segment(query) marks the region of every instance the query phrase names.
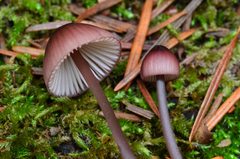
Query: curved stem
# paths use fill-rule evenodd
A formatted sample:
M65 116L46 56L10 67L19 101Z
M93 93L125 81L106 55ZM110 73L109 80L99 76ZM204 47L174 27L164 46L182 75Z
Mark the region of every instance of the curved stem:
M162 126L163 133L166 143L170 156L173 159L182 159L182 157L179 151L178 147L176 143L175 137L173 133L172 126L171 126L169 114L167 104L165 86L164 75L159 75L158 74L156 83L157 87L157 92L159 108L161 124Z
M86 82L93 94L97 100L100 107L104 114L106 120L112 133L112 134L121 154L124 159L135 159L135 157L123 133L120 126L118 121L108 100L98 81L95 77L90 69L88 64L84 58L82 56L77 50L74 50L74 52L71 56L74 62L83 76Z

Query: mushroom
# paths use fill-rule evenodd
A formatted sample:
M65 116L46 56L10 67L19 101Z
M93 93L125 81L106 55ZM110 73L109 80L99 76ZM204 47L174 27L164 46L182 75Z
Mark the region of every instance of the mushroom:
M118 121L106 96L99 83L101 81L107 76L108 76L118 61L120 56L121 46L119 40L115 37L111 33L97 27L91 25L76 23L71 23L58 28L51 37L47 45L43 64L44 80L48 90L52 95L60 97L62 96L73 97L83 93L84 93L89 87L97 100L101 109L102 110L107 121L113 136L123 158L128 159L136 158L135 157L122 131Z
M182 158L182 157L177 146L176 142L171 125L169 115L167 104L165 86L165 82L173 80L179 77L180 70L178 61L174 55L170 50L165 47L160 45L155 45L145 57L142 64L140 73L141 77L144 81L151 82L156 82L157 89L157 93L159 108L161 124L162 125L163 133L167 146L170 155L172 159L178 159Z

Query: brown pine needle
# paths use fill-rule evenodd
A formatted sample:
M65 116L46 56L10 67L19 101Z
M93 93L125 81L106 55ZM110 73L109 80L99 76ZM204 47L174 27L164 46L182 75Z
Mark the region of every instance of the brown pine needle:
M149 30L147 34L148 35L150 35L156 32L165 27L169 24L173 22L179 18L180 17L188 13L186 12L188 11L183 11L181 12L177 14L176 14L167 20L162 23L158 24L160 25L155 26L150 29Z
M31 47L21 46L13 46L12 49L13 51L24 54L27 53L31 55L33 57L37 57L42 54L42 56L45 52L45 50L43 49L39 49Z
M79 15L75 21L75 22L79 22L86 18L91 16L110 7L124 0L107 0L99 3L98 3L91 7L85 10Z
M206 126L207 126L209 131L211 131L215 126L222 118L234 105L240 98L240 87L238 87L232 94L220 107L212 117L206 122Z
M138 26L136 34L134 39L133 44L129 57L127 65L125 72L125 76L134 68L135 68L139 61L141 56L142 50L147 34L147 33L151 18L151 14L152 10L153 2L152 0L146 0L144 4L140 20ZM125 90L128 89L129 86L127 86L126 85Z
M158 109L156 105L151 96L146 87L141 79L137 79L137 83L141 91L147 102L155 114L160 118L160 114Z
M191 141L194 135L198 129L202 120L206 113L208 109L216 91L223 75L226 69L228 63L230 59L238 37L240 28L240 26L237 33L229 45L222 58L218 66L211 82L207 92L201 106L197 116L194 123L189 139L189 143L191 143Z
M6 50L0 49L0 54L2 54L8 56L16 56L18 53Z
M178 39L176 38L172 38L168 40L168 41L163 44L164 46L170 49L171 48L175 46L180 42L178 41L180 40L183 40L190 36L195 32L201 28L193 28L195 29L191 29L185 32L181 32L183 33L179 34L179 40Z
M114 89L114 91L117 91L121 89L134 79L140 72L141 64L142 66L142 61L140 61L136 67L125 77L118 83Z
M121 89L122 88L136 77L140 72L141 64L142 64L142 60L138 63L139 64L135 66L134 69L119 82L114 89L114 91L117 91ZM196 28L194 29L190 29L189 31L181 33L179 36L179 39L182 40L186 39L188 37L198 30L200 28ZM171 48L178 44L180 42L175 38L173 38L171 39L164 44L164 45L170 49Z
M218 157L211 158L214 159L225 159L221 156L216 156Z

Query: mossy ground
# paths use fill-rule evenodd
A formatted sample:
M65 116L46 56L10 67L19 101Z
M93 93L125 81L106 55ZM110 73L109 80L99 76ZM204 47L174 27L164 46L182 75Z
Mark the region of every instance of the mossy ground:
M56 98L48 93L42 76L31 75L31 66L42 67L43 55L34 60L27 54L19 54L7 64L4 63L4 56L0 55L0 106L5 108L0 114L0 158L6 159L13 158L35 158L39 159L50 158L121 158L118 150L105 119L98 115L100 109L90 90L80 96L73 98ZM195 144L195 149L187 151L189 134L194 120L193 112L199 108L205 95L216 67L224 53L216 51L223 46L228 45L235 34L240 23L240 17L236 12L238 4L235 0L205 1L194 12L191 27L203 26L203 30L198 31L191 37L183 41L185 47L184 58L193 53L197 54L194 62L181 68L180 77L172 83L173 91L167 91L172 126L182 154L185 158L211 158L215 156L237 159L240 154L239 148L240 144L239 102L235 103L236 109L232 114L227 114L216 127L213 131L214 142L206 145ZM8 49L15 45L29 46L28 40L36 39L50 35L53 31L26 32L27 27L37 24L52 21L73 20L77 17L68 10L69 0L46 0L43 7L40 0L29 1L25 0L2 0L0 4L0 31L6 39ZM125 120L118 120L137 158L150 158L154 156L164 157L169 156L164 140L159 119L155 116L152 120L145 119L140 123L135 123ZM141 107L150 110L135 81L127 91L114 92L113 88L123 77L127 60L119 62L111 74L101 84L112 106L115 111L129 112L122 107L124 101ZM230 61L215 96L222 92L224 93L224 102L240 84L240 70L233 72L233 67L240 67L240 44L238 41ZM139 9L143 2L138 0L131 3L125 1L111 8L114 14L130 19L136 19L140 14ZM221 38L217 37L205 37L206 31L218 27L228 28L231 32L226 36ZM162 14L151 21L151 27L169 18L169 15ZM157 105L155 85L146 83L148 88ZM175 6L181 11L189 1L174 1ZM231 145L224 147L215 147L224 139L231 139ZM84 0L83 5L88 8L97 1ZM169 25L172 36L177 36L180 30L175 30ZM51 131L55 128L59 129L56 134ZM177 54L177 46L171 50ZM159 31L160 35L164 29Z

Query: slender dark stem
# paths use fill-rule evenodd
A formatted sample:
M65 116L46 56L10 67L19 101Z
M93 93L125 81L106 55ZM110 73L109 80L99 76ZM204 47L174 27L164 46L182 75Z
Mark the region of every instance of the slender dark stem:
M123 133L120 126L118 121L108 100L98 81L95 77L90 69L88 64L86 61L79 52L75 50L73 54L71 54L71 56L74 62L83 76L90 89L97 100L101 109L103 112L110 129L117 145L123 158L126 159L135 159L135 157Z
M170 156L173 159L182 159L182 157L179 151L178 147L176 143L175 137L173 133L172 126L171 126L169 114L167 104L165 86L164 75L159 75L158 74L156 83L157 87L157 92L159 108L161 124L162 126L163 133L166 143Z

